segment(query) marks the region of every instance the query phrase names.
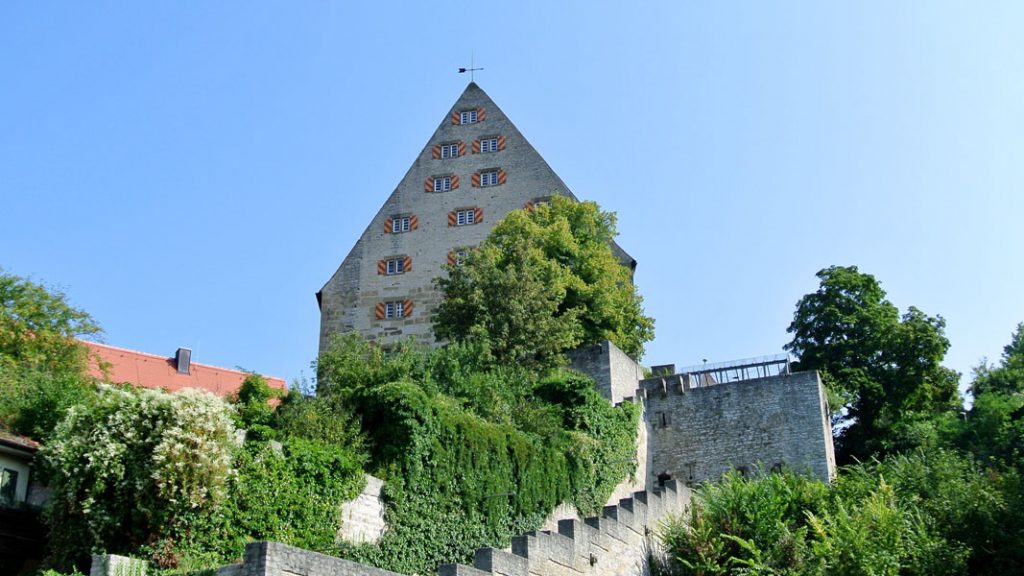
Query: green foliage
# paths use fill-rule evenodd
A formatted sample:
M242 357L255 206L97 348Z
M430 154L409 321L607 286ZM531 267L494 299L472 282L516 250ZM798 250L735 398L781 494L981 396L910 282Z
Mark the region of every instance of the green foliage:
M74 407L55 430L51 440L39 453L54 494L46 511L55 566L67 566L95 551L131 553L141 544L170 530L181 528L196 511L212 509L223 500L231 470L231 448L235 438L228 405L207 392L188 388L171 395L157 390L117 389L103 386L94 404Z
M74 340L78 337L96 336L102 331L88 314L69 305L63 293L20 277L0 272L0 365L10 366L14 365L32 367L59 372L77 371L83 368L86 358L85 348Z
M358 495L364 484L361 455L343 447L318 441L292 437L284 441L279 447L263 441L247 441L235 458L236 473L229 482L231 497L214 510L196 515L185 530L178 530L166 537L172 541L177 554L195 563L216 566L240 558L247 542L255 540L271 540L313 550L325 550L333 546L336 532L340 524L340 509L342 504Z
M901 318L873 276L859 272L856 267L833 266L817 273L821 282L818 290L801 298L788 330L794 338L785 348L799 356L798 368L802 370L820 370L833 398L840 398L841 404L833 406L840 421L845 419L837 434L837 458L843 463L915 447L922 434L928 437L930 424L923 424L931 418L954 411L961 404L957 390L958 374L940 365L949 344L943 333L945 322L941 317L930 317L912 306Z
M71 406L90 404L96 394L95 384L88 378L78 372L49 372L36 367L0 367L0 420L17 433L45 443Z
M1024 392L1024 323L1020 323L1011 337L1011 341L1004 349L1000 366L992 367L984 364L976 370L974 381L971 386L971 391L976 398L986 394L998 393L1011 395Z
M709 575L743 573L804 574L810 561L807 538L809 528L806 513L820 511L826 504L828 489L823 483L790 473L766 475L752 481L734 472L724 476L720 483L703 485L698 491L688 519L679 518L667 524L663 536L669 551L669 564L673 573L685 575Z
M273 427L282 438L302 438L319 441L329 445L345 448L355 454L365 454L365 438L361 430L360 423L347 405L320 397L305 396L293 389L283 400L274 413Z
M561 364L566 350L608 339L633 357L641 357L644 344L653 338L653 320L643 314L641 298L631 280L631 272L617 261L610 248L616 235L614 214L602 212L594 202L577 202L561 196L553 196L550 204L538 206L534 212L514 211L498 223L487 239L460 266L448 267L449 275L436 281L445 296L434 318L434 333L439 338L462 342L483 342L491 360L497 365L545 368Z
M386 349L365 340L356 332L334 337L331 343L319 356L316 362L317 380L317 392L319 396L331 398L341 403L365 389L406 378L423 379L426 373L427 349L411 339L402 340Z
M84 375L87 359L87 349L75 338L97 336L101 330L88 314L69 305L63 293L0 271L0 421L17 433L45 442L56 425L71 406L88 402L95 392L92 381Z
M262 375L250 373L245 378L236 395L234 402L236 409L236 422L239 427L246 429L258 428L265 429L269 428L273 418L274 410L269 401L280 397L280 393L270 387L266 379Z
M493 367L479 359L480 343L467 342L432 351L405 345L384 352L353 338L340 340L320 358L318 376L322 401L332 403L344 399L361 419L371 456L370 469L385 480L384 495L389 529L378 546L351 546L340 552L346 557L404 573L427 573L440 562L467 561L477 547L489 545L506 546L513 535L536 528L557 504L569 501L585 512L594 512L602 506L615 485L635 469L632 460L639 409L630 403L616 409L598 395L589 379L569 373L553 375L539 383L529 370L515 367Z
M998 574L1012 572L1011 556L1018 555L1019 541L1002 534L1012 512L1006 498L1007 488L1015 479L990 475L972 459L947 450L918 451L845 468L831 490L819 481L796 477L788 473L746 479L736 474L727 475L720 483L700 487L689 518L671 521L663 536L668 547L670 571L677 574L890 574L895 575L970 574Z

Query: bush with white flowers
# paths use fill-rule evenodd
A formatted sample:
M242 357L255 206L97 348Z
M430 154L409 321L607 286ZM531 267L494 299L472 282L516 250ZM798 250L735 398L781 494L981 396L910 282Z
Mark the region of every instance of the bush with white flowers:
M223 501L232 469L232 455L236 440L230 405L208 392L188 388L172 394L157 390L102 387L92 404L72 408L40 455L54 494L47 511L53 551L61 551L58 564L66 564L94 551L130 552L172 530L181 530L199 511L211 509Z

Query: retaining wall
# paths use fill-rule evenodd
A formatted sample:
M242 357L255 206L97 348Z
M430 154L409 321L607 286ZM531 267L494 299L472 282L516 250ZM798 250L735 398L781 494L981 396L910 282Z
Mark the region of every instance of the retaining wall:
M439 566L438 576L647 576L650 572L649 555L660 551L656 533L659 523L672 514L683 512L688 507L691 495L688 488L674 481L667 481L665 486L649 491L638 492L616 504L604 508L601 515L583 520L571 519L559 521L557 531L535 531L513 538L510 551L488 547L477 550L472 566L450 564ZM326 555L272 542L255 542L247 545L242 563L223 567L218 572L218 576L390 576L394 573Z

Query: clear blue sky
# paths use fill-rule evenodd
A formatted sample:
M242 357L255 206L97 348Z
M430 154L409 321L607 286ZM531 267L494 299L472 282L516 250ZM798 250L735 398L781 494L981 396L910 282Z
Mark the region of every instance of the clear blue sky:
M833 264L855 265L879 278L894 304L945 316L952 345L946 365L966 373L985 356L995 360L1024 312L1024 3L1016 2L517 2L6 2L0 9L0 267L59 287L103 325L109 344L170 355L179 346L192 347L194 361L250 369L290 379L307 375L317 347L318 313L314 297L400 179L469 79L454 72L475 54L478 80L575 193L619 214L620 243L640 262L636 278L658 330L644 362L685 365L781 352L797 298L817 287L816 271Z

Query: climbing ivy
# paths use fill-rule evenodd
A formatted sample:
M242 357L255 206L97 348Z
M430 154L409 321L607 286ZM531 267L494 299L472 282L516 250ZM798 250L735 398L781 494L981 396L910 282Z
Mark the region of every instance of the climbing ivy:
M493 423L475 412L472 405L407 380L362 389L352 397L371 443L371 469L386 480L383 495L387 503L388 531L377 546L366 545L344 548L341 555L397 572L422 573L434 570L439 563L470 560L475 549L482 546L507 546L512 536L538 527L558 503L571 502L583 513L593 513L602 506L616 484L633 472L632 454L639 411L632 403L614 408L593 389L593 383L580 375L565 373L546 379L520 400L549 408L546 414L562 421L545 435L517 428L514 419ZM559 397L559 390L571 390L575 396ZM558 397L559 402L548 402L545 397Z

